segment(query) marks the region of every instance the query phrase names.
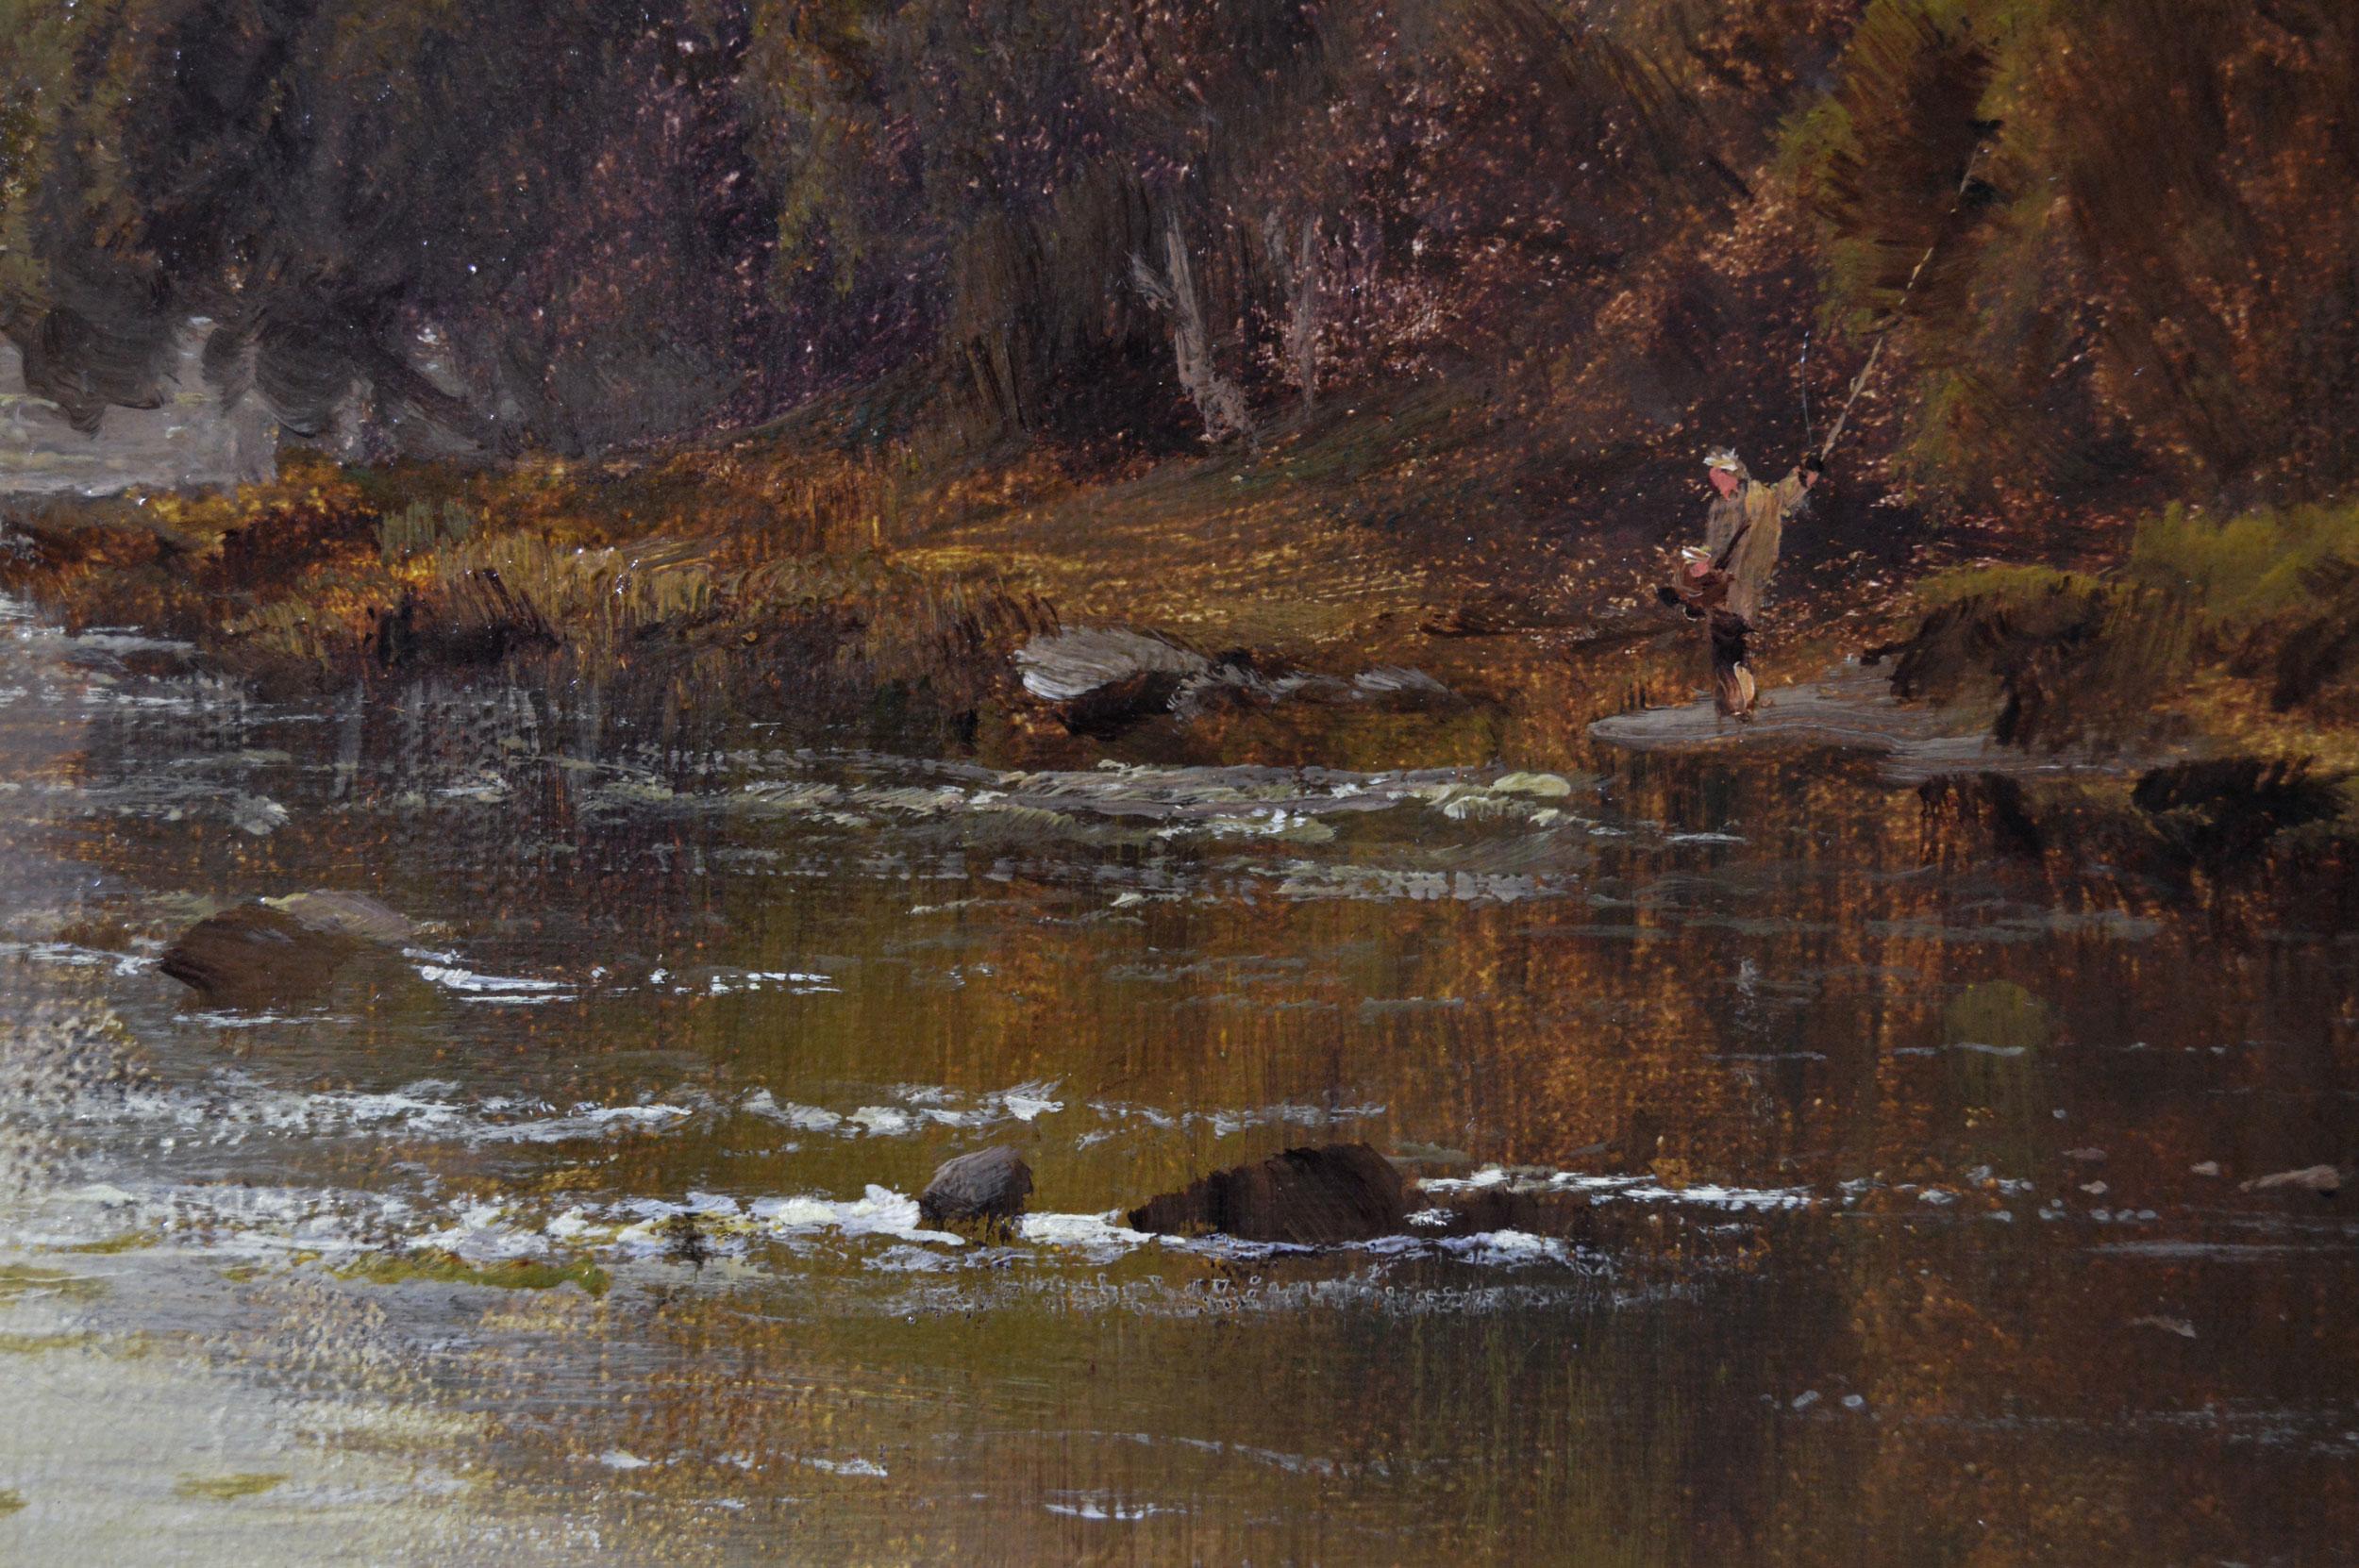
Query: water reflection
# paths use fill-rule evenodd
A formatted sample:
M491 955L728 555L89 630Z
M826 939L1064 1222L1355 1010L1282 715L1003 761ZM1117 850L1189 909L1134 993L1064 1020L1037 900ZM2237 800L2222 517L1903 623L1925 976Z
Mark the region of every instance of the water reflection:
M8 1132L25 1149L12 1235L16 1289L0 1326L110 1398L161 1364L276 1430L406 1470L343 1510L376 1526L418 1517L620 1560L996 1559L1759 1561L2321 1560L2359 1520L2353 1226L2333 1201L2238 1181L2352 1153L2353 946L2295 909L2213 909L2071 863L1963 863L1927 849L1917 804L1862 759L1595 756L1562 773L1027 768L906 759L769 729L636 740L631 708L515 689L404 690L313 707L259 706L19 622L0 673L9 1008L64 1020L12 1034ZM1478 1245L1419 1238L1316 1255L1131 1238L1101 1216L1210 1168L1332 1136L1395 1152L1436 1204L1490 1195L1507 1220ZM153 968L162 941L220 904L320 887L368 891L424 926L414 949L366 954L311 1008L213 1013ZM1004 1139L1038 1174L1034 1221L1012 1246L955 1245L918 1227L910 1197L946 1155ZM0 1528L55 1528L102 1476L79 1425L0 1433L29 1505ZM309 1476L255 1498L179 1497L151 1462L176 1520L271 1506L317 1523L331 1505ZM514 1556L444 1530L382 1560Z

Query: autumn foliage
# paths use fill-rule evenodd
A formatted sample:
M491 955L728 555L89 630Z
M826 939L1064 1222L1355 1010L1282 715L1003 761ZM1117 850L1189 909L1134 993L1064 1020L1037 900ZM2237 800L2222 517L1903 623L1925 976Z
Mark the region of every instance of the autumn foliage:
M1831 408L1876 338L1891 335L1856 422L1857 461L1918 501L2019 512L2129 488L2134 502L2287 503L2328 494L2352 475L2359 386L2355 15L2332 0L1403 0L1381 8L1277 0L674 0L667 5L7 0L0 8L0 327L24 349L34 388L91 425L110 406L154 400L181 322L209 324L208 375L351 455L584 454L764 419L827 392L870 387L871 435L1167 452L1285 426L1317 405L1434 380L1480 380L1540 448L1614 465L1718 439L1779 456L1799 445L1801 392Z

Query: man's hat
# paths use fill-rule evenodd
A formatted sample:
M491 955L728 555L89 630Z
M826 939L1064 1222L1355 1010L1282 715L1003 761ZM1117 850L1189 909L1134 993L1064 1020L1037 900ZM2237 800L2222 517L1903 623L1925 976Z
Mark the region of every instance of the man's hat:
M1707 469L1720 470L1740 475L1746 472L1744 463L1732 447L1721 447L1709 450L1704 459Z

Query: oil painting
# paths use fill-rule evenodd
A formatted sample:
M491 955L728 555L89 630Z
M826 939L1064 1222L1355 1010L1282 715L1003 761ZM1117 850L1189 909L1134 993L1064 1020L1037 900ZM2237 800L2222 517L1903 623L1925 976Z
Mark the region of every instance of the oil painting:
M2359 1516L2359 6L2295 0L0 0L0 1562L29 1565L1642 1564L1665 1568L2350 1563Z

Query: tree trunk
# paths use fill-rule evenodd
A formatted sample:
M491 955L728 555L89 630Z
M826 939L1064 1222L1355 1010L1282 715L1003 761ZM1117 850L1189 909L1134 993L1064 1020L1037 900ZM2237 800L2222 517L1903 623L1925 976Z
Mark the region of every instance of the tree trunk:
M1181 384L1205 425L1205 441L1215 444L1236 434L1255 442L1256 432L1244 391L1216 369L1212 349L1212 336L1205 311L1181 239L1177 218L1166 221L1164 236L1165 272L1160 278L1140 257L1132 257L1132 278L1146 297L1171 319L1176 368Z
M1301 392L1305 413L1315 409L1316 380L1317 306L1319 293L1317 221L1314 217L1305 220L1299 244L1293 258L1289 278L1290 309L1283 340L1294 381Z

